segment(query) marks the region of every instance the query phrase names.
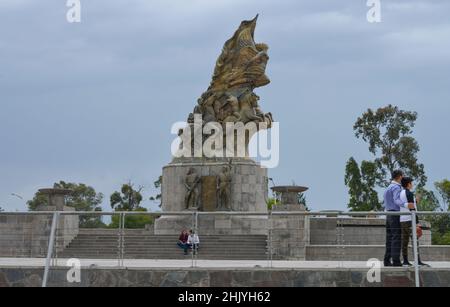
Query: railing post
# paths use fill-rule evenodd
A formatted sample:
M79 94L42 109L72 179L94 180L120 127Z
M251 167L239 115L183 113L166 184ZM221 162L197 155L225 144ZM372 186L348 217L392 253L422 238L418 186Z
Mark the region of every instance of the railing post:
M123 230L125 222L124 223L125 217L123 212L122 212L120 213L119 213L118 232L118 267L122 267L123 265L123 249L124 241Z
M198 217L199 215L197 210L195 213L195 221L194 228L195 226L194 230L196 235L199 236L198 231ZM198 266L197 265L198 246L194 247L196 248L195 250L194 259L195 261L194 266Z
M192 227L191 229L195 230L196 228L196 216L197 212L193 212L192 215ZM191 267L194 268L194 245L192 245L191 252ZM186 244L188 244L187 242Z
M46 287L48 278L50 264L52 256L54 246L56 227L57 229L57 225L59 218L59 212L54 212L53 215L52 223L49 241L48 246L47 256L45 266L44 274L42 283L42 287Z
M416 212L414 209L412 212L411 210L412 222L412 234L413 246L414 260L415 280L415 286L420 288L420 284L419 261L418 247L417 240L417 233Z
M268 235L268 247L269 256L268 254L269 263L269 267L272 268L273 266L273 245L272 247L273 241L273 232L272 234L273 226L273 217L272 210L270 210L269 215Z
M124 267L124 263L125 245L125 233L126 217L126 213L124 212L123 214L121 232L121 239L122 237L121 244L121 259L120 257L121 263L120 267Z

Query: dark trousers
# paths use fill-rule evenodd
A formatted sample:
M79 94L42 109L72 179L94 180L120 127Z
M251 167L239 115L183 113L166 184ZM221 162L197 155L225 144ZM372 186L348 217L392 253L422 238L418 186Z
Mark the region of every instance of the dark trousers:
M199 244L188 244L189 248L193 250L194 254L195 253L197 252L199 248Z
M394 263L400 263L401 238L401 229L400 216L387 216L386 221L386 250L384 260L386 262L391 262L391 258Z
M401 222L402 236L402 255L404 259L408 259L408 249L409 241L411 234L411 227L412 223L410 222Z
M184 243L178 242L177 245L182 249L183 249L185 254L187 254L188 250L190 247L190 245L186 243Z
M402 255L404 259L408 259L408 247L410 239L412 243L412 222L410 221L408 222L401 222L402 236L401 235L402 245ZM417 245L419 248L419 240L417 240Z

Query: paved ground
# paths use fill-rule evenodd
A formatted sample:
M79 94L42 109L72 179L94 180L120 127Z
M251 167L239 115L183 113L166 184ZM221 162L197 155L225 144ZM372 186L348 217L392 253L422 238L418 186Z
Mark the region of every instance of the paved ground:
M358 268L368 268L367 262L347 261L274 261L271 263L268 261L250 261L246 260L242 261L234 260L196 260L195 266L201 268L250 268L261 267L265 268L269 267L278 268L295 268L299 269L303 268L308 269L314 268L321 269L326 269L347 268L351 269ZM124 266L131 268L188 268L192 267L193 263L192 259L187 259L183 260L124 260ZM39 258L0 258L0 267L40 267L45 265L45 259ZM97 260L80 259L82 267L88 267L92 266L103 267L118 267L118 260ZM441 268L450 269L450 262L429 262L432 268L441 269ZM68 259L58 259L57 266L66 266Z

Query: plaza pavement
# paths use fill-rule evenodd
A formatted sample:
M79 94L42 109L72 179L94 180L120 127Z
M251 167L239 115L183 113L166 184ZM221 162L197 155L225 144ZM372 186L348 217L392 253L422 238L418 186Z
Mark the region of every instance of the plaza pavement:
M193 265L197 268L221 268L225 269L230 268L266 268L289 269L368 269L369 267L366 262L358 261L283 261L275 260L271 262L270 261L228 260L192 260L190 257L182 260L132 260L123 260L123 267L136 269L143 268L172 268L176 269L183 268L191 268ZM45 267L45 259L41 258L0 258L0 267ZM81 267L116 268L120 267L117 259L80 259ZM450 262L427 262L434 269L450 269ZM57 266L67 266L67 259L58 259L53 262Z

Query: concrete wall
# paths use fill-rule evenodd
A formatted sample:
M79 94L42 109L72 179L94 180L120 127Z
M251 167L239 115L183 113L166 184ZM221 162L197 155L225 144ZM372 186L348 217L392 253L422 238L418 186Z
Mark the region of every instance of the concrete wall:
M46 257L47 253L53 217L53 214L45 215L25 215L21 214L3 215L0 214L0 257ZM79 218L75 215L64 215L60 217L57 230L56 247L59 252L69 245L72 240L78 235ZM49 207L49 211L53 208Z
M382 261L384 257L385 249L384 245L312 245L306 247L306 260L325 261L366 261L372 258L378 259ZM450 246L420 246L419 251L421 257L424 262L431 261L450 261ZM413 255L412 248L409 249L409 257L410 261L413 260Z
M381 283L369 283L366 278L368 270L362 269L110 269L82 269L81 274L81 283L67 283L67 277L68 268L57 268L50 271L48 286L55 287L185 287L331 287L414 287L414 271L410 269L399 268L381 269ZM0 268L0 287L41 287L43 272L43 268ZM450 269L421 269L420 276L422 286L429 287L450 287Z
M272 253L273 259L298 260L305 260L306 256L306 246L308 246L310 241L309 224L309 217L296 215L273 215L271 218L270 242L269 242ZM282 211L297 211L299 206L300 205L278 205L275 210Z
M0 215L0 257L43 257L47 254L47 249L52 220L52 215Z
M385 220L380 218L357 218L315 217L317 218L312 217L310 220L310 245L381 245L385 244L386 233L385 230ZM424 227L423 236L419 241L420 245L431 245L431 231Z

